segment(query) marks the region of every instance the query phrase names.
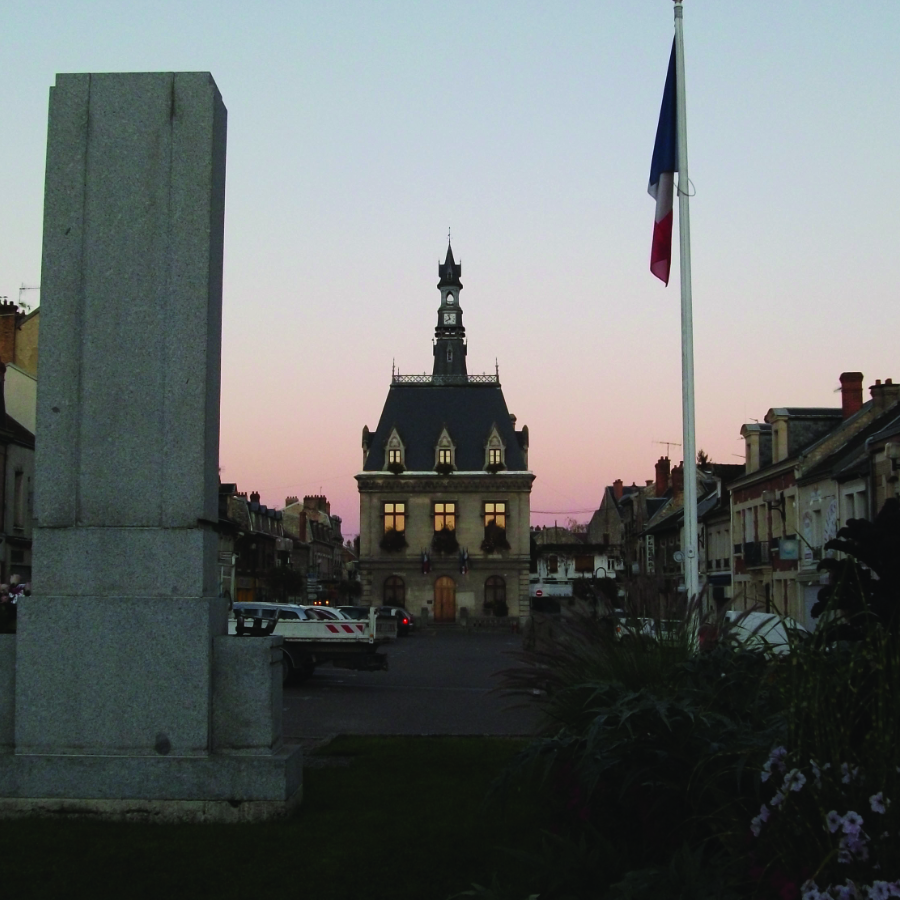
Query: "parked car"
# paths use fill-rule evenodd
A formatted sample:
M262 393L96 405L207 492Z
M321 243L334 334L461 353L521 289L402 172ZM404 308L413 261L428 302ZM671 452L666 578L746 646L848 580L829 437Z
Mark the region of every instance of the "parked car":
M777 654L785 654L790 651L792 642L809 633L805 627L790 617L776 614L755 611L745 612L731 610L726 612L722 630L723 637L729 637L750 649L761 649L766 648Z
M367 606L340 606L335 608L349 618L355 620L364 620L369 618L370 610L371 608Z
M322 606L306 606L304 608L310 618L321 620L349 620L350 617L336 609Z
M383 606L378 608L377 615L384 617L391 617L395 619L397 623L397 635L407 635L415 628L415 620L411 613L403 608L392 606Z
M294 604L246 602L235 602L233 606L233 612L235 617L241 616L250 619L270 619L291 620L308 621L315 617L309 615L305 607Z

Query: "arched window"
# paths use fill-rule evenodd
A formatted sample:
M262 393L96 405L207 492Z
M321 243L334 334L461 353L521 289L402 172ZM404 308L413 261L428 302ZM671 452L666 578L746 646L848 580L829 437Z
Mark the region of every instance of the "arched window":
M504 616L508 614L508 609L506 599L506 584L504 578L500 576L491 576L485 580L484 591L484 610L485 614L491 614L499 616Z
M383 605L390 606L404 607L405 603L405 584L402 578L398 576L390 576L385 580L383 588Z

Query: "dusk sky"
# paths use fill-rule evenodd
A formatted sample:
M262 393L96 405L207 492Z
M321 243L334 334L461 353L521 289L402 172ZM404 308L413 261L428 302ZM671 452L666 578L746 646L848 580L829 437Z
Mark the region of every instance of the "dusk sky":
M533 524L589 519L607 483L650 479L665 442L682 442L678 264L667 289L648 272L654 204L645 191L673 30L672 0L633 2L264 2L35 0L2 5L2 30L0 294L17 301L21 284L39 284L48 93L57 72L211 71L229 113L225 252L221 453L222 477L279 508L287 495L325 493L350 537L357 531L361 429L376 427L395 362L402 374L431 372L438 275L449 229L462 276L469 373L493 372L496 359L507 404L531 434ZM740 427L775 406L838 406L838 374L859 369L867 381L900 377L897 349L900 240L900 2L685 0L685 31L694 300L697 444L719 463L743 461Z

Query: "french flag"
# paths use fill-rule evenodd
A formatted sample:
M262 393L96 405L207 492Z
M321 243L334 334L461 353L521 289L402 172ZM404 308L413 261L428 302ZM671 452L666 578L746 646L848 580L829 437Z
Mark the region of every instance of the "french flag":
M672 254L674 173L678 170L676 108L676 91L675 44L673 40L655 144L652 158L648 192L657 201L651 251L650 271L667 285L669 279Z

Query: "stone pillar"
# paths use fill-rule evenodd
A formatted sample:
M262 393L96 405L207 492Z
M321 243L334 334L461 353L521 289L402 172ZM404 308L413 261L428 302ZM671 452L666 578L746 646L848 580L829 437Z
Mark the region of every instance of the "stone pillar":
M142 797L149 815L185 819L201 800L204 818L232 818L242 802L260 804L273 815L300 795L300 753L280 746L280 686L261 723L244 723L240 747L229 746L231 705L245 718L240 695L241 669L262 674L266 693L273 653L280 672L278 640L253 639L236 654L227 651L227 627L227 602L217 597L216 571L222 269L224 216L226 109L209 73L59 75L51 93L45 193L40 377L38 389L33 594L20 603L16 652L14 773L0 768L0 797L19 799L15 812L48 798L86 804L86 810L117 815L117 801L132 811ZM214 648L236 668L217 692ZM268 746L246 748L246 734L266 734Z

